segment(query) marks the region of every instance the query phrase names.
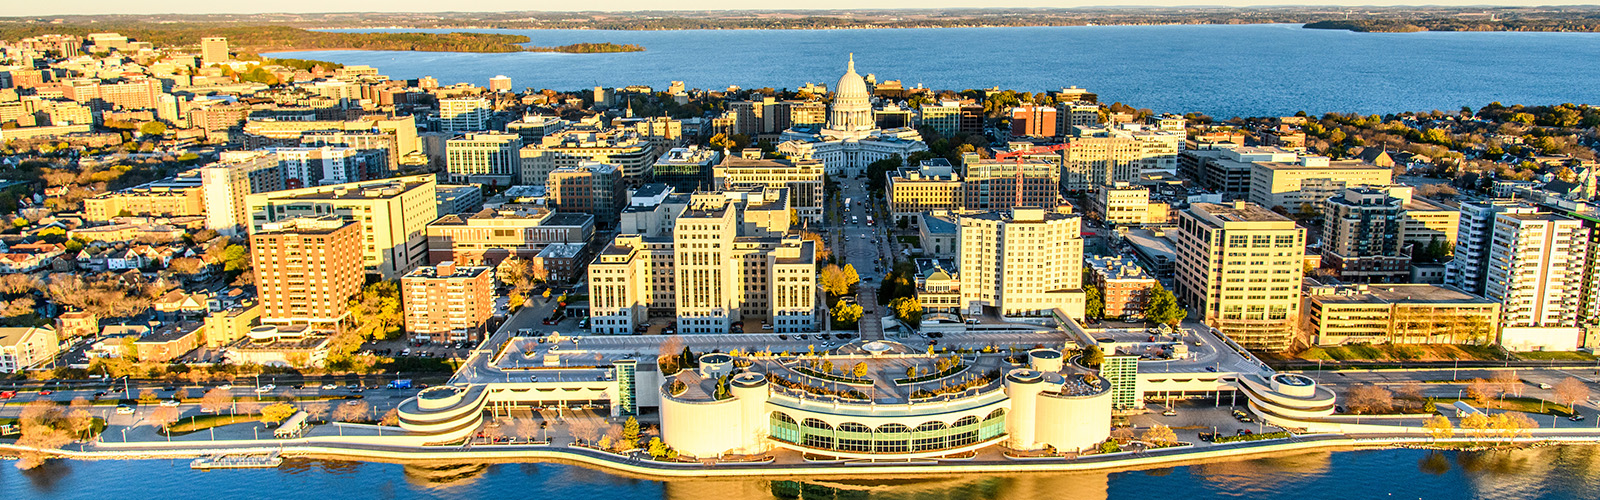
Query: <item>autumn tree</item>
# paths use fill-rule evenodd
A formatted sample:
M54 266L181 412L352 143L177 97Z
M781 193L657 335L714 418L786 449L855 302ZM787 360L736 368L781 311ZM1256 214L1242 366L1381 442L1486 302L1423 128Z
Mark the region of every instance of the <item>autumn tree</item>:
M262 408L259 420L263 425L270 423L280 423L294 415L298 410L293 406L287 403L276 403Z
M1480 406L1487 407L1490 402L1498 398L1501 393L1501 387L1497 384L1481 378L1476 378L1469 382L1466 391L1468 396L1476 400Z
M233 400L231 393L227 390L216 388L207 391L201 399L200 404L202 411L207 412L218 412L230 406Z
M385 280L366 286L359 298L352 299L349 305L354 324L360 325L361 336L370 339L388 340L397 334L403 319L403 311L397 282L393 280Z
M1470 430L1475 437L1481 437L1487 429L1489 429L1492 423L1488 415L1480 411L1461 418L1460 424L1460 428L1464 430Z
M835 306L831 312L836 327L842 325L843 328L848 329L859 322L864 313L863 307L858 304L850 304L841 301Z
M379 419L379 424L385 426L397 426L399 421L399 416L397 408L392 408L388 411Z
M1155 424L1142 435L1141 440L1158 448L1170 446L1177 444L1177 435L1167 426L1159 424Z
M302 406L301 409L307 413L309 420L319 421L323 421L329 416L331 409L331 405L326 402L312 402Z
M75 439L83 440L88 438L95 425L95 420L92 414L92 404L80 395L72 400L66 413L68 427Z
M371 410L369 404L363 401L354 401L338 405L332 412L332 419L342 422L355 422L364 421L369 418Z
M1100 288L1091 284L1084 287L1086 304L1085 309L1085 313L1086 317L1096 319L1104 318L1105 306Z
M1393 397L1390 391L1381 387L1370 384L1362 384L1351 388L1346 392L1345 402L1348 407L1357 413L1384 413L1393 407Z
M1430 436L1435 439L1447 439L1453 436L1455 432L1454 424L1447 418L1441 415L1434 415L1428 419L1424 426Z
M867 364L863 362L859 362L852 368L852 374L857 378L865 378L869 371Z
M1110 432L1110 437L1118 443L1123 444L1131 442L1135 437L1135 431L1130 427L1116 427Z
M1499 390L1502 394L1508 393L1520 396L1523 384L1515 371L1496 371L1491 376L1491 381L1498 386Z
M146 416L146 422L151 426L161 430L165 430L167 426L178 421L181 415L181 411L178 407L162 406L157 408Z
M917 298L913 297L900 297L891 301L888 305L894 312L896 317L901 320L914 327L919 326L924 313L923 306Z
M631 416L624 423L621 435L621 439L625 440L631 447L637 444L641 434L640 425L635 417Z
M1526 414L1518 412L1504 412L1490 417L1490 427L1500 438L1508 441L1520 436L1528 435L1531 429L1538 428L1538 424Z
M1590 396L1590 391L1587 385L1580 380L1574 377L1568 377L1558 382L1554 387L1554 396L1558 403L1564 404L1570 408L1575 408L1576 403L1587 400Z
M678 356L679 351L685 348L683 341L678 336L670 336L666 341L662 342L658 349L658 356L657 361L660 372L664 375L673 375L679 372L682 368Z
M39 466L50 457L49 450L58 450L72 441L72 435L66 416L57 403L47 400L36 400L25 404L18 418L20 436L14 444L25 448L16 452L19 459L16 465L19 469L29 469Z
M848 294L850 285L847 277L843 270L839 266L831 264L823 268L818 278L818 283L824 291L835 297L840 297Z

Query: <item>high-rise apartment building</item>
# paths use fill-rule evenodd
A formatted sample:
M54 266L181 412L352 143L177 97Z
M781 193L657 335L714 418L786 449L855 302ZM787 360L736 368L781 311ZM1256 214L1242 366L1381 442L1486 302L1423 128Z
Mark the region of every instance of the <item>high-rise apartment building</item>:
M1238 201L1229 204L1196 203L1180 214L1178 235L1177 298L1204 313L1202 320L1247 349L1279 352L1292 346L1299 319L1300 293L1304 259L1305 231L1289 219L1259 205Z
M498 75L489 79L489 90L492 92L508 92L512 91L512 79L504 75Z
M960 270L962 310L967 314L983 314L987 308L1006 316L1046 316L1059 309L1072 318L1082 319L1084 315L1083 268L1083 245L1080 216L1046 208L1015 208L1008 210L998 210L960 216L958 266Z
M493 268L458 266L448 261L434 266L422 266L409 272L400 280L401 296L404 307L404 328L412 341L436 342L466 341L477 342L482 340L487 322L493 316L495 296Z
M446 161L449 183L476 183L500 186L511 186L518 178L522 163L520 152L522 145L520 136L512 134L492 133L470 133L446 141Z
M268 152L245 152L241 153L224 153L221 160L198 169L202 184L208 228L224 235L241 234L249 224L249 213L244 200L248 195L285 189L285 182L281 164L276 155Z
M1589 262L1589 229L1579 220L1557 214L1539 213L1502 213L1497 215L1490 249L1484 297L1502 302L1502 327L1577 327L1583 288Z
M492 103L489 99L482 97L453 97L439 100L439 130L448 133L458 133L475 132L487 130L487 121L492 112Z
M616 130L601 132L569 130L543 137L539 142L521 148L521 184L541 186L547 185L550 172L561 167L576 166L585 161L605 163L617 166L622 172L624 180L632 187L642 185L652 174L652 169L658 155L654 145L632 130Z
M1056 103L1057 131L1062 134L1068 133L1074 127L1092 127L1097 126L1101 123L1100 108L1098 104L1091 102L1083 102L1060 102Z
M315 147L292 147L268 148L281 161L285 188L290 189L312 186L353 182L380 177L387 169L386 152L382 150L329 146Z
M266 323L289 324L307 324L336 329L349 314L349 300L359 294L364 281L360 252L361 226L333 215L311 218L298 218L263 224L260 229L251 235L251 257L261 304L261 322Z
M1103 316L1107 318L1133 318L1142 317L1149 299L1150 291L1159 285L1158 281L1148 273L1132 257L1118 256L1109 257L1088 257L1086 262L1093 285L1099 288L1104 307Z
M1321 237L1323 265L1332 269L1339 279L1346 282L1367 282L1388 283L1404 281L1409 278L1410 257L1406 252L1403 238L1404 200L1390 196L1384 189L1369 187L1346 188L1341 196L1330 198L1321 204L1324 225Z
M201 64L204 66L209 66L226 62L230 60L229 47L227 39L223 37L205 37L201 39Z
M1500 214L1532 214L1537 212L1536 208L1526 203L1508 199L1465 200L1459 203L1460 219L1453 259L1447 264L1446 283L1467 292L1482 296L1486 291L1491 251L1495 235L1496 221Z
M427 174L351 183L328 185L247 195L245 199L252 234L261 231L267 224L295 218L335 215L359 225L362 242L354 247L361 252L359 260L368 271L379 274L388 279L398 278L426 261L428 252L426 226L437 217L436 183L432 174Z

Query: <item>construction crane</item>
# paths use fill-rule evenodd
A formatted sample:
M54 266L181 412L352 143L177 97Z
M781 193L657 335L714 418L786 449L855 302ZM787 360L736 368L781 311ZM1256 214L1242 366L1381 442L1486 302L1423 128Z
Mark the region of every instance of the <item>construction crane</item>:
M1064 151L1070 148L1070 144L1063 143L1036 147L1014 151L1009 151L996 154L994 158L999 161L1014 159L1016 166L1014 185L1015 191L1014 195L1013 206L1020 205L1023 199L1024 171L1023 166L1025 162L1025 157L1034 155Z

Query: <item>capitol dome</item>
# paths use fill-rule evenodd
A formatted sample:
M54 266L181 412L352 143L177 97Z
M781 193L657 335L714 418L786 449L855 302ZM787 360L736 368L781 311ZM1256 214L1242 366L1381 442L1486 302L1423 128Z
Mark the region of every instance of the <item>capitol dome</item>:
M843 138L862 138L875 127L871 104L871 96L863 78L856 73L852 54L849 60L846 74L841 77L836 86L826 134Z

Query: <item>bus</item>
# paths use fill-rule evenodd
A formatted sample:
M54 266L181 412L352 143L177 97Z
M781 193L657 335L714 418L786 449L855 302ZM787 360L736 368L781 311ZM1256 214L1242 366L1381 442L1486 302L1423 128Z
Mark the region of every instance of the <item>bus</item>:
M844 201L844 209L847 213L850 209L852 199L847 197Z

